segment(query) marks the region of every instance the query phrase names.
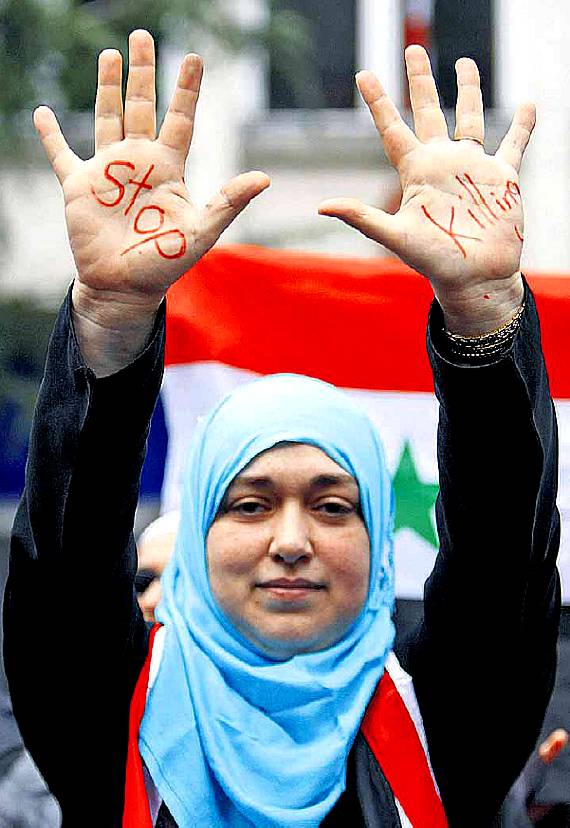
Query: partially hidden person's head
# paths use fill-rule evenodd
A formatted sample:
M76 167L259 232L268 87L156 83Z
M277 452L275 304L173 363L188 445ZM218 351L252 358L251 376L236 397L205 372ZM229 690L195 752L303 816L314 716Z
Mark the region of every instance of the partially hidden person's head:
M199 625L205 614L216 620L220 630L236 642L237 650L249 645L271 659L282 660L298 654L322 650L340 641L367 612L393 600L391 487L378 434L374 426L348 395L321 381L295 375L273 375L234 390L197 428L185 477L177 551L168 576L167 603Z
M139 605L146 621L155 621L154 612L161 596L160 578L173 553L180 517L179 510L172 510L161 515L146 526L137 539L137 549L138 563L135 581L135 588Z

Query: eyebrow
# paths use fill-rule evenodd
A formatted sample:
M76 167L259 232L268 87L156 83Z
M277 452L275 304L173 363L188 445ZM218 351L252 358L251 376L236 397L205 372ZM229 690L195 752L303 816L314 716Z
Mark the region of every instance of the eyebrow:
M315 476L309 482L309 488L324 488L332 486L347 484L352 484L357 485L356 481L352 476L347 473L327 473ZM273 479L268 476L260 476L245 474L241 474L236 477L231 485L248 485L255 488L268 489L275 485Z

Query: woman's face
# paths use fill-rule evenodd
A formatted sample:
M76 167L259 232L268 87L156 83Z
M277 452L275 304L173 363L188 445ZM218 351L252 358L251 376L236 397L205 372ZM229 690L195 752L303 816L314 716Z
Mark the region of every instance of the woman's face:
M258 455L230 484L218 516L210 527L207 538L207 559L211 589L220 608L245 637L271 658L286 659L296 654L321 650L339 640L357 617L366 600L368 590L370 549L367 531L361 515L358 486L355 480L320 449L304 444L286 444Z

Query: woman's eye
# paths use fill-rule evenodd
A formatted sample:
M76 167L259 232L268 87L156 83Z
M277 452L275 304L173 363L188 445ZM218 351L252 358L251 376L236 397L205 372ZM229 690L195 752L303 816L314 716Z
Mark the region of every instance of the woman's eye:
M230 510L235 513L247 515L255 515L263 513L265 510L265 505L257 501L242 501L233 505Z
M326 514L332 516L343 516L354 512L354 507L347 503L343 503L336 501L328 501L318 505L317 509Z

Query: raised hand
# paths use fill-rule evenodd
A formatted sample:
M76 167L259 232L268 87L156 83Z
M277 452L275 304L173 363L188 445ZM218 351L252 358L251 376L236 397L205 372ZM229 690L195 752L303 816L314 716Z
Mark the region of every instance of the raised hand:
M122 63L120 52L108 49L100 54L95 112L95 156L84 162L69 148L51 109L41 106L34 113L34 123L64 192L67 229L78 272L73 291L73 302L85 357L96 348L115 352L116 360L99 367L104 374L123 365L143 342L155 313L168 287L206 252L249 201L269 185L268 176L256 171L234 177L201 211L192 204L184 182L184 167L191 141L202 72L202 60L196 55L188 54L182 62L174 95L157 138L156 133L154 42L148 31L132 31L129 40L129 70L124 110L121 85Z
M528 103L517 110L510 128L494 156L485 154L483 108L477 66L471 59L461 58L456 65L458 87L455 139L450 141L427 54L420 46L410 46L405 55L416 134L408 127L372 72L364 71L357 75L358 87L370 110L388 158L399 174L403 193L401 208L394 216L356 200L347 198L328 200L318 207L321 214L337 217L384 245L428 278L443 309L448 329L467 334L478 334L491 330L512 318L524 294L519 268L524 234L524 223L518 173L523 155L535 123L535 108Z

